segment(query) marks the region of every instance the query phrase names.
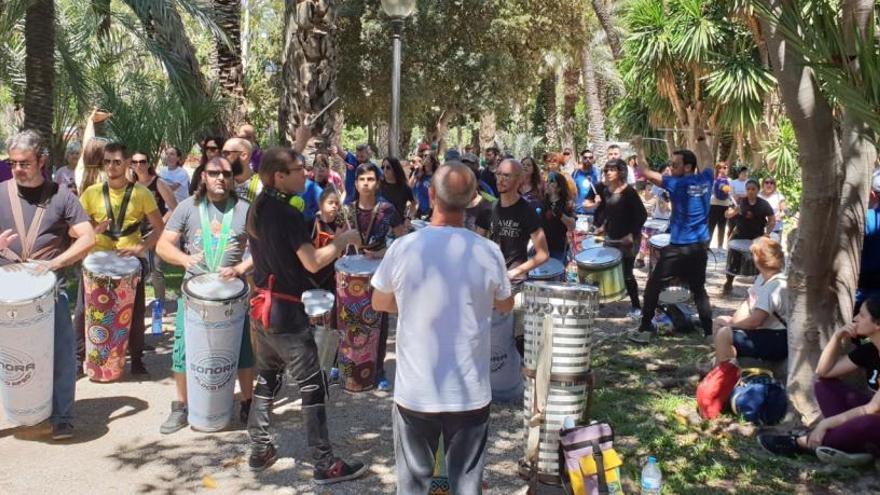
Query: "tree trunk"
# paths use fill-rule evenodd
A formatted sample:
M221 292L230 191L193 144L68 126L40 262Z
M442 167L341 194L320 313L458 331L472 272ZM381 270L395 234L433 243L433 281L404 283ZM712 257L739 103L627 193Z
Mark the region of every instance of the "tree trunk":
M311 146L322 149L337 141L334 134L335 112L332 108L318 116L321 111L336 98L336 83L338 67L336 33L337 0L287 0L284 14L285 38L282 60L282 92L279 111L279 128L286 133L289 141L293 141L296 128L302 124L308 124L314 137Z
M213 42L210 56L211 66L211 76L217 81L224 96L232 100L232 106L225 120L225 127L229 135L235 132L236 127L245 122L247 111L244 88L244 70L241 55L240 0L213 0L213 5L216 15L216 22L226 35L225 41L215 36Z
M579 78L580 80L579 68L573 59L566 65L563 75L564 95L562 117L563 126L562 137L562 142L563 148L571 148L575 154L578 152L576 148L575 137L576 120L575 115L576 108L579 97Z
M549 152L554 152L559 144L558 133L556 92L557 82L555 70L542 79L540 93L543 97L540 103L543 107L545 134L544 133L545 149Z
M480 113L479 141L481 151L485 151L488 147L495 146L496 134L496 115L494 111L488 110L485 110Z
M789 352L788 391L790 399L806 424L813 424L820 416L812 391L814 371L822 347L837 328L851 319L854 294L857 282L871 169L877 152L860 133L862 127L843 112L840 137L836 136L834 110L823 95L813 72L796 50L790 49L771 23L762 20L763 31L768 44L773 68L785 109L797 136L803 188L799 228L794 241L788 278L789 296ZM768 0L768 4L777 11L783 8L799 8L794 0Z
M603 0L592 0L593 9L606 35L607 41L615 60L620 60L622 57L622 51L620 39L613 25L612 17L608 9Z
M30 5L25 14L25 77L26 81L24 99L24 128L39 131L46 145L52 142L52 136L54 117L54 99L53 95L55 47L55 12L53 0L37 0Z
M589 43L585 43L582 52L582 60L583 80L585 89L589 120L588 127L592 150L597 164L603 167L607 156L607 145L605 131L605 124L604 113L599 96L594 64L590 48Z
M387 156L389 147L388 147L390 135L390 128L387 122L382 121L378 124L376 132L377 136L377 158L381 159Z

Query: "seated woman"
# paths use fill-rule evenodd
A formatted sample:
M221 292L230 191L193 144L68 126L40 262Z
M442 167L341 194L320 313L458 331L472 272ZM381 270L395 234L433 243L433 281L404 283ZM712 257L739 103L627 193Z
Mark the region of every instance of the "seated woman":
M816 371L817 381L814 386L815 397L824 417L811 432L799 435L792 433L785 435L760 435L758 439L761 446L771 454L791 456L795 454L815 452L820 459L842 465L853 465L870 462L873 454L880 454L880 393L877 393L880 368L880 296L874 296L865 302L853 322L836 331L821 355ZM839 378L862 369L867 375L867 390L853 389ZM841 354L845 342L852 339L868 339L867 343L858 343L855 349L847 354Z
M781 246L778 242L767 237L760 237L751 245L751 255L760 273L748 291L748 297L732 316L721 316L715 319L714 346L716 355L715 365L741 357L748 357L770 361L780 361L787 358L786 306L787 290L786 280L782 272L784 265L784 254Z

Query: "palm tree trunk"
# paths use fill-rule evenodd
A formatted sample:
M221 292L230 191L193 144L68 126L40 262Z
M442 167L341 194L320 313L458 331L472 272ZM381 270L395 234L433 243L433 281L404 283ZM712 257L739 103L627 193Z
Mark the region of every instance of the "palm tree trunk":
M576 62L572 60L567 65L564 70L563 77L563 93L564 91L562 118L563 123L562 138L562 142L563 148L571 148L576 154L575 144L575 131L576 123L575 114L577 103L579 99L579 80L580 78L579 69Z
M622 51L620 39L613 25L612 17L608 9L603 0L592 0L593 9L606 35L607 40L613 56L616 61L622 59Z
M591 50L588 41L582 49L582 64L583 76L589 120L588 128L592 149L597 162L601 166L605 164L607 153L607 145L605 131L605 122L604 113L599 96L599 92Z
M218 83L223 95L233 101L233 105L225 119L225 126L230 135L236 127L245 121L247 114L244 86L244 71L241 54L241 17L240 0L213 0L213 7L216 13L216 21L219 28L226 34L226 41L215 36L213 43L210 57L211 67L211 75Z
M52 128L54 120L54 100L53 96L55 47L55 17L54 0L39 0L32 2L25 15L25 76L26 82L24 98L24 127L38 131L47 145L52 141Z
M295 130L300 124L308 124L314 137L310 146L318 149L326 147L337 141L335 134L335 112L332 108L318 116L321 111L337 97L336 86L338 66L336 32L337 0L287 0L284 14L285 37L282 59L282 92L279 111L279 129L287 134L287 140L293 141Z

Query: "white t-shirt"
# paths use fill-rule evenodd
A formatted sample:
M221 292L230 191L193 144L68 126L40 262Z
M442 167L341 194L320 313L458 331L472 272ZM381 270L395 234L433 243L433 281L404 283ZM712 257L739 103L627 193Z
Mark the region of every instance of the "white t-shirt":
M464 228L429 226L399 239L389 248L371 282L378 291L395 294L398 309L396 350L397 358L394 393L395 402L404 408L425 413L470 411L484 407L491 402L490 371L490 322L494 301L511 297L511 288L503 255L496 244Z
M782 231L783 221L781 217L779 209L780 205L784 198L777 190L774 193L768 196L763 195L763 193L759 193L759 197L765 199L771 206L773 210L774 214L776 218L776 225L773 231Z
M756 279L753 285L748 291L748 305L751 310L759 309L769 313L764 322L760 326L761 329L786 329L785 325L774 315L774 312L778 314L784 319L788 319L787 302L787 282L785 277L781 274L777 274L765 283L763 276L759 274Z
M652 218L659 219L669 219L671 214L671 209L668 192L664 189L655 185L651 185L651 195L656 198L652 214Z
M173 170L172 170L167 167L161 167L159 174L160 178L171 184L180 184L174 191L174 194L177 201L181 202L189 196L189 176L183 167L179 166Z

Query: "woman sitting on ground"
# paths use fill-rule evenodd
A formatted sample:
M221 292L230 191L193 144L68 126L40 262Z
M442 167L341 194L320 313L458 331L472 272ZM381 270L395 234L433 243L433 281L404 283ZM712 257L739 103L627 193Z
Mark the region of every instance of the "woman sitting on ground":
M747 357L770 361L780 361L786 359L788 353L786 323L787 314L786 305L787 282L782 272L784 265L784 254L780 243L767 237L759 237L750 248L755 265L760 273L748 291L748 297L732 316L721 316L715 319L714 347L716 352L715 365L741 357Z
M851 323L836 331L822 352L816 371L817 380L814 386L815 397L824 418L808 433L799 435L792 433L785 435L760 435L757 440L764 449L776 455L790 455L814 452L820 459L842 465L856 465L870 462L873 454L880 454L880 394L878 388L880 367L880 295L867 300ZM864 370L867 376L867 390L853 388L843 382L841 378L858 370ZM867 342L856 344L855 350L846 354L842 353L845 343L854 339L867 339Z

